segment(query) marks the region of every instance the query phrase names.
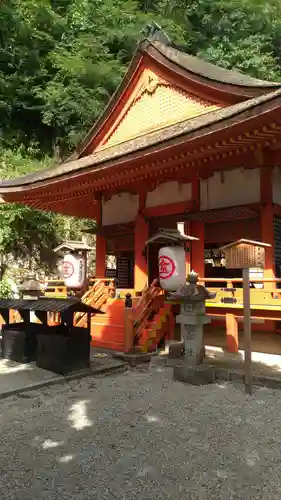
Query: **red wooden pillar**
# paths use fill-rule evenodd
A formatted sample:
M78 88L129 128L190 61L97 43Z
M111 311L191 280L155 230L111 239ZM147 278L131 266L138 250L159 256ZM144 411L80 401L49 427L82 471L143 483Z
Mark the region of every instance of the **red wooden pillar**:
M236 353L239 351L238 332L238 323L237 318L232 314L228 314L227 312L226 317L226 331L227 339L226 337L227 347L227 351L232 353Z
M96 237L96 278L104 278L106 273L106 240L104 236L98 234ZM100 226L102 225L102 202L100 199L99 206L99 212L97 218L97 225Z
M273 198L273 190L272 183L273 169L270 167L261 167L260 194L262 206L261 213L261 241L269 244L272 246L265 249L265 259L264 278L275 278L274 238L274 221ZM276 322L274 321L266 320L264 326L266 331L274 332L276 329ZM264 283L264 289L269 290L276 287L275 282Z
M264 278L274 279L276 275L275 274L274 242L274 220L273 203L268 203L262 207L261 214L261 241L265 243L269 243L271 247L265 249L265 257ZM266 320L264 326L266 331L274 332L276 329L276 321ZM268 290L272 289L276 287L276 282L264 282L264 289Z
M186 276L188 276L191 270L191 242L187 242L186 245ZM190 221L186 221L185 224L185 233L190 236L192 236L191 231L191 223Z
M146 260L144 252L145 248L145 244L149 237L149 231L148 224L144 217L140 214L138 214L135 220L135 256L134 279L134 288L136 292L141 292L145 287L147 283L148 277L148 264Z
M275 271L274 248L274 217L273 204L269 203L262 207L261 214L261 241L265 243L270 243L271 247L265 249L265 259L264 278L275 278ZM275 283L265 283L264 288L275 288Z
M263 167L261 170L261 200L262 204L261 215L261 241L270 244L271 247L265 249L265 259L264 278L275 278L275 270L274 247L274 217L272 183L272 178L273 172L271 167ZM275 283L269 283L271 282L263 284L265 289L271 289L276 287Z
M96 241L96 278L103 278L105 277L106 269L106 240L104 236L98 235L97 234Z
M204 223L197 221L192 221L191 226L191 235L200 239L197 241L192 241L191 246L191 268L198 274L200 278L204 277L205 272L204 251Z

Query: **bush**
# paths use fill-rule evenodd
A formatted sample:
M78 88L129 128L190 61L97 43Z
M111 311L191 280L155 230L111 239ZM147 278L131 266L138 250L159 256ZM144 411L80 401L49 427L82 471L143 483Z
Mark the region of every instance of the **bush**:
M0 282L0 298L9 299L13 298L14 295L12 289L11 285L9 283L6 279L2 279Z

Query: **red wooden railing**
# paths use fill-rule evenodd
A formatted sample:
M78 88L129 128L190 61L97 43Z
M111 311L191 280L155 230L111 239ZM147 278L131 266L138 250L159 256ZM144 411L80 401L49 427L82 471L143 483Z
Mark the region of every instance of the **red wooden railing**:
M151 284L151 285L144 290L141 297L136 305L133 309L132 319L133 321L133 328L134 344L135 346L143 331L148 325L150 319L152 315L159 311L163 301L161 298L164 297L163 290L159 287L159 283L156 278Z
M90 280L90 286L86 293L83 295L82 300L86 304L96 308L97 309L102 309L105 305L109 298L115 296L115 283L114 279L102 278ZM87 319L87 313L77 313L75 320L75 325L81 327L85 326Z
M201 282L210 283L210 282L215 283L219 283L223 282L228 283L243 283L243 279L241 278L225 278L221 277L217 278L213 278L199 277L198 280L201 284ZM281 283L281 278L251 278L250 281L252 283L273 283L278 284L276 283Z
M281 282L281 278L254 278L250 280L251 285L255 283L260 284L267 285L260 289L254 288L256 293L260 292L263 293L267 292L275 295L277 294L281 294L281 290L275 286ZM236 287L234 285L240 285L239 288L242 288L243 280L242 278L212 278L198 277L198 281L203 284L204 283L207 287L210 283L214 284L218 284L225 283L227 288L231 289ZM213 289L217 288L218 289L223 288L220 286L209 286L209 288ZM271 289L268 285L272 282L273 287Z

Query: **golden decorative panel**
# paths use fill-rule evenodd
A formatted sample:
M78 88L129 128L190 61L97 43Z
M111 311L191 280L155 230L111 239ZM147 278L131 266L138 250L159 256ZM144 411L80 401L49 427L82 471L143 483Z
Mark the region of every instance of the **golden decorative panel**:
M104 141L97 149L102 149L106 147L112 146L148 133L185 120L190 119L205 113L216 110L222 106L200 98L183 90L175 85L164 80L150 70L146 69L143 73L135 89L132 93L126 108L121 115L115 122Z

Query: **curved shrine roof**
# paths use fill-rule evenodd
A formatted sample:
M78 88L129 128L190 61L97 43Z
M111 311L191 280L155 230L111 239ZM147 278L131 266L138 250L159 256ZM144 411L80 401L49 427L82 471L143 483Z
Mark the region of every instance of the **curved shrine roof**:
M209 80L220 83L225 84L242 87L252 87L270 90L281 86L281 82L274 82L262 80L247 75L235 70L229 70L206 61L200 58L192 56L172 46L166 45L158 41L154 41L150 43L167 59L190 72Z
M182 122L162 129L133 140L128 141L91 154L76 160L65 162L46 169L31 173L15 179L0 181L0 195L4 195L14 188L21 190L25 190L32 184L52 180L56 178L72 177L72 174L89 170L89 169L102 172L108 167L112 166L112 161L117 165L120 158L158 145L160 149L162 144L172 140L191 140L206 133L211 134L212 130L216 131L215 125L225 129L235 123L233 119L241 121L254 118L260 114L269 112L271 108L272 110L281 108L281 88L268 94L264 95L224 108Z
M25 203L37 208L65 213L69 215L76 215L93 217L95 213L93 209L95 191L101 189L101 181L113 171L124 179L124 167L131 168L135 161L149 163L149 158L164 149L169 154L173 147L181 146L185 149L188 160L196 156L198 144L205 144L207 150L207 158L215 150L219 134L223 137L237 136L237 130L243 129L243 124L247 125L246 131L256 128L255 133L259 134L258 126L262 127L275 121L273 132L276 138L280 133L279 120L281 105L281 83L263 81L237 72L224 69L184 53L173 46L159 31L152 37L148 37L140 43L127 73L103 114L71 157L62 163L19 178L0 181L0 199ZM131 83L135 79L140 67L146 67L151 63L154 68L160 68L163 74L179 76L187 85L198 85L199 90L209 93L228 96L228 101L223 106L200 115L183 119L178 122L113 145L97 150L94 145L98 135L103 133L113 114L119 113ZM256 140L256 136L247 139L249 143ZM144 89L149 95L151 90ZM106 184L102 188L106 192ZM234 148L233 143L228 147Z

